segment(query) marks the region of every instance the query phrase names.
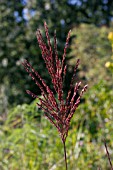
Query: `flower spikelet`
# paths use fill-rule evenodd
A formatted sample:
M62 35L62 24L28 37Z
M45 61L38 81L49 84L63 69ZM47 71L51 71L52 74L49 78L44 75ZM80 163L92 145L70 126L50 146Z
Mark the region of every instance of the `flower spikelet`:
M80 61L78 59L74 69L74 72L71 81L69 91L68 91L66 99L64 101L64 96L63 85L65 78L66 74L67 66L65 63L66 53L66 51L68 47L70 36L71 31L69 31L66 41L63 54L61 60L58 56L57 47L57 43L56 32L54 32L54 49L52 46L49 34L48 28L46 22L44 24L46 37L47 39L47 45L44 41L40 30L37 30L36 34L38 43L41 50L42 56L46 65L47 70L50 75L54 89L58 97L57 101L53 92L45 82L38 72L34 69L30 63L26 60L22 63L26 71L28 72L32 79L36 84L41 91L42 98L40 97L28 90L25 91L34 98L38 98L40 102L36 104L44 111L44 114L49 120L57 129L60 135L63 142L65 142L67 137L71 119L73 116L80 102L80 100L83 94L86 90L87 89L87 85L84 86L80 93L79 97L76 97L79 95L77 95L81 85L81 82L77 82L75 85L74 90L73 92L74 80L78 66Z

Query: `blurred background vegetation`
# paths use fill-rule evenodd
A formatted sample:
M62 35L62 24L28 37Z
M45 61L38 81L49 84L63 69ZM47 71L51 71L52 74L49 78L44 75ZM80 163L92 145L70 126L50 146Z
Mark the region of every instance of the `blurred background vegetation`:
M103 142L105 137L111 157L113 161L113 22L113 0L92 0L35 0L1 0L0 3L0 170L60 170L64 168L63 151L62 144L56 130L45 118L43 112L36 107L36 101L34 101L26 94L25 90L28 89L40 95L40 91L34 84L24 69L21 63L24 59L28 59L33 66L42 76L46 80L48 85L52 88L49 77L42 59L35 35L38 27L45 38L43 23L45 20L48 25L52 41L53 39L53 34L55 29L57 33L58 43L58 52L59 56L62 56L64 46L67 33L70 29L72 30L71 39L67 55L67 59L68 71L65 84L65 94L69 87L70 77L72 74L77 58L80 58L81 62L77 75L76 80L81 80L85 85L85 83L89 84L89 88L76 112L72 122L67 141L68 162L70 170L97 170L99 167L104 170L109 170L109 164L107 159Z

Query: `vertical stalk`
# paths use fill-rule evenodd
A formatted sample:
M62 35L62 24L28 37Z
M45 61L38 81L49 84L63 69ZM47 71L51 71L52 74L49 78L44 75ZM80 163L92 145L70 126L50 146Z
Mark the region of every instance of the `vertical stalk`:
M67 163L67 158L66 149L65 140L63 140L64 152L65 164L66 170L68 170Z
M104 143L106 151L106 152L108 159L111 169L112 170L113 170L113 168L110 156L107 146L106 141L104 139Z

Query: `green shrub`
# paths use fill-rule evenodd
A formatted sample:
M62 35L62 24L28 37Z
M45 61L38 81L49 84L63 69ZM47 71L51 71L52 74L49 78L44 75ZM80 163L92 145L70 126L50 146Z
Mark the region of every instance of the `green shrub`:
M3 125L0 131L0 151L0 164L1 170L40 170L52 169L59 170L65 166L61 165L64 164L63 155L63 151L61 142L56 130L46 119L41 111L37 110L36 103L38 101L35 101L29 105L25 104L16 107L11 110L7 116L7 118ZM109 90L109 87L105 81L101 81L100 83L94 86L89 90L85 96L84 100L84 104L81 104L76 113L73 119L67 140L66 144L68 153L68 164L70 170L85 170L83 169L92 170L96 170L99 166L103 169L109 169L108 159L107 158L103 142L105 136L111 156L111 160L113 157L112 149L113 147L113 128L112 124L113 120L113 103L112 105L113 97L113 91Z

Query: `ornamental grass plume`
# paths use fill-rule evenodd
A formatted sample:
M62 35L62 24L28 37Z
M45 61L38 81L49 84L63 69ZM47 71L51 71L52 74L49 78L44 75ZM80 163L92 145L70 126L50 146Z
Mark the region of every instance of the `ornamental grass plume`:
M62 58L61 60L58 56L57 50L57 46L56 31L54 34L54 50L52 47L49 34L48 29L46 22L44 23L46 38L47 38L48 46L44 41L42 35L40 31L41 30L37 30L36 34L39 46L41 50L42 54L42 56L46 65L46 67L50 75L52 81L53 87L58 97L57 101L53 92L41 77L38 72L34 70L30 63L26 60L21 64L23 64L25 69L29 74L41 91L41 94L43 98L41 98L35 94L28 90L26 92L34 98L38 98L40 102L41 103L37 103L38 107L42 109L44 112L44 114L49 121L56 127L60 135L64 148L64 153L66 169L67 170L66 145L65 147L65 145L66 139L68 135L68 131L70 126L70 122L80 102L81 97L86 90L87 89L87 85L84 86L80 93L79 97L77 97L78 91L80 88L81 82L77 82L75 85L74 90L73 92L73 87L75 75L79 64L79 59L78 59L74 69L74 72L71 81L69 91L68 91L66 99L64 101L64 93L63 88L64 80L66 75L67 65L65 64L66 50L67 50L70 36L70 30L69 32L66 41Z

